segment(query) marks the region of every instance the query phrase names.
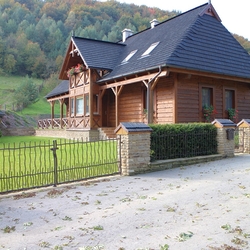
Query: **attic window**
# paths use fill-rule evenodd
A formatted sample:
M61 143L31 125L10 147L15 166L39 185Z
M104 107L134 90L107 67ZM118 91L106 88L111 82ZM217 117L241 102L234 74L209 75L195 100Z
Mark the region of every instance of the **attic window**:
M160 42L158 42L151 44L151 45L142 55L142 57L147 56L154 50L159 43Z
M130 52L130 54L121 62L124 63L128 62L131 57L132 59L132 57L137 51L138 50L133 50L135 51Z

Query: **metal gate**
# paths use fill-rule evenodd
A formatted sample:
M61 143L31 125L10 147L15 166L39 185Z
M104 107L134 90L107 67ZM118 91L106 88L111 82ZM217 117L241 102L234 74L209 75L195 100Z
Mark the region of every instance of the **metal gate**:
M62 183L67 183L99 177L120 174L121 170L120 164L121 160L120 151L120 137L113 139L94 141L68 140L54 140L53 144L49 143L34 143L0 145L0 193L22 190L53 185L55 186Z

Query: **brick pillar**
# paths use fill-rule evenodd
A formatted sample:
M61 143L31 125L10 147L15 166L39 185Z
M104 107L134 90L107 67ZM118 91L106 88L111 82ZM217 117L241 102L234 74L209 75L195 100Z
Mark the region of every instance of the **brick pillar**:
M122 175L132 175L145 172L147 171L149 166L150 160L150 133L146 133L144 132L142 133L122 135L121 136L121 163Z
M240 151L244 153L250 153L250 119L244 119L237 124L238 128L239 144L239 146L241 146L244 148L240 148Z
M240 139L244 141L242 142L244 149L243 147L243 152L246 153L250 154L250 127L246 127L248 128L243 128L241 131L241 133L239 133L239 137L240 135L243 136L239 138L240 141Z
M218 153L221 154L226 157L232 157L234 156L235 144L234 139L230 140L227 137L227 130L230 129L235 129L233 128L223 127L221 128L217 128L217 137L218 149Z
M146 172L149 170L150 164L149 166L150 160L150 136L152 129L146 125L142 123L121 123L115 131L117 135L121 135L121 153L120 151L121 159L121 165L122 175L133 175Z
M217 150L218 148L218 153L223 155L225 157L232 157L234 156L235 146L234 136L236 124L230 120L228 119L216 119L211 123L217 127L217 141L218 145Z

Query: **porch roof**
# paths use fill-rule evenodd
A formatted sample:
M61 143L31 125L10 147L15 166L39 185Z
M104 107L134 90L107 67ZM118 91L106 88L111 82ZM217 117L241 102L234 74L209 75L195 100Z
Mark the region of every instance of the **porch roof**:
M56 97L54 96L65 94L69 92L69 82L68 80L64 80L62 81L61 81L59 85L58 85L49 93L45 96L45 98Z

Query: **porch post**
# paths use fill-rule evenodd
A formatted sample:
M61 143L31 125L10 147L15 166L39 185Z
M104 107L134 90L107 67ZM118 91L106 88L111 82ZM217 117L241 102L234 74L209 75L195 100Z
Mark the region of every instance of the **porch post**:
M119 118L118 120L119 113L118 106L118 98L117 87L116 85L115 92L115 103L116 117L116 127L118 126L118 122Z
M51 126L53 129L54 125L54 107L55 101L51 101L50 103L51 107Z
M61 99L59 100L60 104L60 128L63 128L63 107L64 99Z
M93 81L91 73L91 69L88 70L89 78L89 120L90 118L89 125L90 129L92 129L93 123Z

